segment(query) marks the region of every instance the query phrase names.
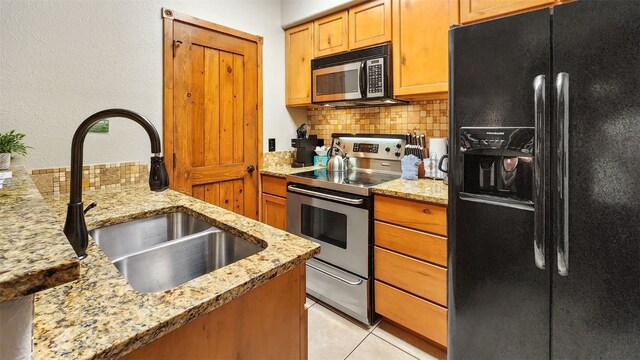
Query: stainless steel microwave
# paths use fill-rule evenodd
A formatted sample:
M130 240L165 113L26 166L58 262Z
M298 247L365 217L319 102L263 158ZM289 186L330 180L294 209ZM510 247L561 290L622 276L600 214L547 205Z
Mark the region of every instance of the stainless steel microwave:
M390 45L389 43L363 49L312 60L312 103L330 106L359 106L388 105L401 102L393 99L392 91L393 87L392 78Z

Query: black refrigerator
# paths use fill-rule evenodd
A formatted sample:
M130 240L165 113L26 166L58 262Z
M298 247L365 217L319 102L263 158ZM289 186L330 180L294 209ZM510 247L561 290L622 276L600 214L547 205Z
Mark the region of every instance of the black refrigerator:
M448 359L640 359L640 1L578 1L547 9L451 29L450 34L450 131L448 294Z

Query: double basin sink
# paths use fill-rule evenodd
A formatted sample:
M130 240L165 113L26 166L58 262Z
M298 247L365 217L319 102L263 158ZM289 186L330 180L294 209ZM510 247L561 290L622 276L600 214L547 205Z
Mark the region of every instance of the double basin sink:
M156 292L170 289L190 280L255 254L262 250L262 247L224 231L209 224L205 221L183 212L175 212L98 228L88 232L91 236L133 288L142 292Z

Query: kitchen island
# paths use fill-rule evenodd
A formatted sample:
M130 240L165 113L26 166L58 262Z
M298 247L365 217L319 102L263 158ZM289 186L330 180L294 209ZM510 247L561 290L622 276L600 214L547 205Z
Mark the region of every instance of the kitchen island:
M117 358L129 353L133 358L142 357L171 348L170 344L155 345L182 331L188 331L190 340L208 336L204 325L199 333L190 325L205 321L214 324L219 309L226 314L222 322L238 327L224 329L228 334L262 334L268 337L263 339L248 339L227 337L226 341L242 346L253 340L268 341L269 334L277 334L280 330L267 322L275 317L246 309L238 308L237 304L252 304L246 298L258 296L265 286L278 282L280 287L286 282L295 289L295 299L289 301L293 312L298 313L300 325L291 337L298 338L299 342L289 341L291 347L299 348L300 357L306 357L306 312L304 308L304 261L319 253L318 245L293 235L171 190L158 193L149 191L146 186L133 186L114 190L87 192L84 197L85 204L95 201L98 206L86 214L87 227L90 229L171 212L185 212L206 221L212 225L265 248L256 254L194 279L167 291L146 293L134 290L94 241L90 239L87 258L80 262L80 278L73 282L38 294L35 301L34 336L34 359L74 358ZM67 197L51 197L46 201L61 225L64 221ZM241 321L229 324L229 314L236 314ZM183 342L176 345L198 347L198 342ZM216 349L209 349L211 357L216 355ZM215 330L216 326L209 326L208 330ZM247 331L241 331L244 325Z

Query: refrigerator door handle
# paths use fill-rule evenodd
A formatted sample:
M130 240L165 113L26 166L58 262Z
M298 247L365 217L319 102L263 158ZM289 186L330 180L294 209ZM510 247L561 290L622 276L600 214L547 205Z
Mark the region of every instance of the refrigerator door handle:
M557 256L557 263L558 273L562 276L568 276L569 272L569 164L569 73L560 72L556 78L556 108L557 114L556 119L558 128L556 141L558 145L556 155L556 162L557 170L556 174L557 188L560 199L560 214L559 218L561 232L556 242Z
M545 269L545 237L546 233L545 228L546 224L545 213L546 205L545 200L545 175L544 171L545 145L545 137L546 131L545 126L546 106L545 75L537 75L533 81L534 93L535 129L535 141L534 146L535 150L534 167L534 209L534 255L535 265L540 269Z

